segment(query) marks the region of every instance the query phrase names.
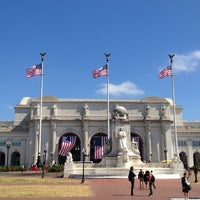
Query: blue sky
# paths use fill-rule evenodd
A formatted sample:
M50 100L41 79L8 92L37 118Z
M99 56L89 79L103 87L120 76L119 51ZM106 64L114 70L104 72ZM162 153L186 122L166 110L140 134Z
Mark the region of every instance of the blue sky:
M200 95L199 91L200 57L200 28L199 24L200 16L200 0L194 0L122 0L28 0L1 0L0 13L0 22L1 26L0 37L0 62L1 70L0 89L1 93L0 100L0 120L14 120L14 106L20 103L22 97L30 97L34 98L40 96L40 77L25 78L25 69L41 62L40 52L46 52L44 63L44 96L56 96L60 98L106 98L106 94L102 92L105 86L106 78L102 77L96 79L92 78L92 70L103 66L106 61L104 53L111 53L110 60L110 98L139 99L149 96L157 96L165 98L172 98L171 78L158 79L157 75L161 69L170 64L168 54L174 54L175 92L176 104L183 107L183 119L191 121L200 119Z

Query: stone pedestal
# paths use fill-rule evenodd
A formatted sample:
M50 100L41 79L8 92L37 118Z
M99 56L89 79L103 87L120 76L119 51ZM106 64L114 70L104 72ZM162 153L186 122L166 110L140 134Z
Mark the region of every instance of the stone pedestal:
M74 169L74 164L72 163L65 163L64 168L64 177L69 177L69 175L73 173Z
M132 142L131 143L130 125L128 121L129 120L113 120L111 124L111 139L112 143L110 152L105 154L104 155L101 162L96 166L103 167L130 167L131 165L140 164L141 162L140 152L139 151L137 147L139 145Z
M170 169L172 173L177 174L178 174L182 177L185 170L184 169L183 163L180 161L174 161L170 163Z

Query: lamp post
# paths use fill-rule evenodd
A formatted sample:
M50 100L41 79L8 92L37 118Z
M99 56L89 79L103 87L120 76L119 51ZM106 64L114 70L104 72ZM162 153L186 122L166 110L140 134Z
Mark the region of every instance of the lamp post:
M47 150L45 148L44 153L43 159L42 170L42 178L44 178L44 174L46 161L46 156Z
M197 166L196 153L195 151L193 155L194 167L194 171L195 179L195 183L198 182L197 176L198 172Z
M83 147L82 152L83 161L82 174L82 179L81 183L84 183L85 181L85 170L84 172L85 168L84 170L85 166L85 158L86 154L85 153L86 151Z
M167 162L167 149L164 149L165 162Z
M9 156L10 142L8 142L6 143L7 151L7 172L8 170L8 166Z
M153 154L151 151L150 155L150 159L149 162L152 162L152 158Z
M52 163L53 161L53 153L51 151L50 156L50 165L54 164Z

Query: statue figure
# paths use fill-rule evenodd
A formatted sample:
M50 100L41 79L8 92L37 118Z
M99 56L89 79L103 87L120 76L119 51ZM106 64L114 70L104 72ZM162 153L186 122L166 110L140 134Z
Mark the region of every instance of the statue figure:
M166 106L164 104L161 108L160 113L160 119L164 119L162 118L165 117L166 111Z
M56 105L54 103L51 108L51 113L50 113L52 117L55 117L56 115Z
M122 152L126 151L126 133L123 128L124 127L121 127L119 132L118 135L118 152Z
M68 152L67 155L66 159L66 163L73 163L73 158L71 152Z
M116 105L116 106L112 114L113 119L116 120L122 120L127 121L128 119L128 112L126 108L125 107Z
M147 105L145 106L144 115L144 119L146 119L148 117L150 108L149 105Z
M89 105L85 104L83 106L83 116L87 116L89 112L88 110L88 106Z
M137 142L133 139L132 138L131 145L131 146L133 153L138 154L140 154L138 147L138 142Z
M39 105L37 103L34 107L34 116L38 116L39 114Z

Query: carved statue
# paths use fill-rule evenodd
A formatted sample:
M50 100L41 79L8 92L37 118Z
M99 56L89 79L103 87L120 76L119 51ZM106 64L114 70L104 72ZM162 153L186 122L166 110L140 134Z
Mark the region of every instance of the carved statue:
M88 105L86 104L84 104L83 107L83 116L87 116L89 113L88 109Z
M66 163L73 163L73 158L71 152L68 152L67 155L66 159Z
M34 116L38 116L39 114L39 105L37 103L34 107Z
M138 147L138 142L137 142L133 139L132 138L131 145L131 146L133 153L138 154L140 154Z
M116 107L115 107L113 112L112 115L113 119L116 120L125 120L125 122L128 118L128 112L126 108L125 107L116 105Z
M122 127L121 127L119 132L118 135L118 152L122 152L126 150L126 133Z
M164 119L162 118L165 117L166 113L166 107L167 106L163 105L160 110L160 119Z
M144 110L144 119L146 119L148 117L150 108L149 105L146 105L145 109Z
M56 108L57 108L55 104L53 104L51 108L51 116L54 117L56 116Z

